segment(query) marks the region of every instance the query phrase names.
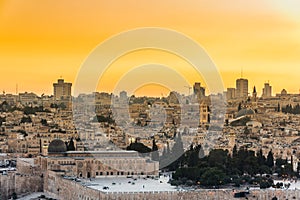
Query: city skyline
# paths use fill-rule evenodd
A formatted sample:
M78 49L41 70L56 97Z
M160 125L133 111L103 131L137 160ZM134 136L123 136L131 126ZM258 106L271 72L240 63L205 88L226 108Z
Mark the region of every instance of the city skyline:
M58 4L52 1L39 2L32 0L25 3L14 1L4 1L0 4L1 14L0 21L1 25L0 32L1 56L0 63L2 75L0 82L2 89L9 93L15 93L16 83L20 92L29 91L34 91L39 94L44 93L48 94L52 93L52 87L47 83L52 82L62 75L67 80L74 83L78 70L91 51L103 41L121 32L143 27L158 27L171 29L184 34L193 39L205 49L218 68L223 80L225 88L234 87L235 83L233 80L239 78L241 67L244 71L244 76L248 78L251 87L256 86L260 96L264 83L270 80L274 89L274 93L278 93L284 88L291 93L298 93L300 87L297 75L300 71L299 65L300 43L299 35L300 31L299 2L291 0L285 3L280 1L253 1L249 2L237 1L233 3L214 1L207 2L197 1L179 2L181 1L149 2L143 1L142 3L123 1L117 4L109 1L87 2L84 6L76 1L62 1ZM120 76L120 65L125 71L129 71L132 67L151 62L161 63L179 71L181 75L185 75L190 84L197 81L204 83L199 76L192 73L192 67L175 56L156 51L140 51L131 53L120 58L111 67L107 77L113 77L114 83L107 82L109 78L104 78L103 86L109 91ZM185 92L186 87L178 86Z
M265 82L260 93L257 89L257 85L252 86L248 85L248 81L247 77L242 77L244 78L239 78L235 80L237 84L233 87L228 87L224 89L223 93L230 92L235 94L230 94L230 96L233 95L235 99L235 97L240 97L252 96L255 87L255 92L257 96L262 97L272 97L277 95L275 94L280 94L284 90L289 94L300 94L300 93L292 93L283 88L278 92L274 93L272 84L269 80ZM195 93L195 85L200 84L204 90L202 94L207 95L216 94L214 93L207 93L206 90L207 88L205 86L201 85L202 83L198 81L193 83L193 85L183 86L184 93L176 90L172 90L162 85L153 83L141 86L136 89L134 93L130 93L127 95L134 95L138 97L148 96L149 97L165 97L169 95L173 91L183 95L189 95ZM1 94L10 94L15 95L27 93L33 93L40 96L47 95L52 95L56 96L56 86L58 84L53 82L51 86L52 88L52 93L45 93L39 94L34 91L18 91L18 86L16 84L15 93L7 93L4 89ZM75 97L79 95L74 95L72 85L74 83L68 83L61 77L57 79L57 83L67 84L69 88L67 94ZM112 91L98 90L89 92L79 93L82 94L89 94L94 92L105 93L111 93L115 95L119 95L119 93L124 92L128 92L126 89L118 91L116 90ZM247 82L243 92L241 90L239 93L240 84L241 80ZM268 87L268 94L264 93L265 87ZM241 96L239 94L240 92L245 93ZM153 91L151 90L156 89Z

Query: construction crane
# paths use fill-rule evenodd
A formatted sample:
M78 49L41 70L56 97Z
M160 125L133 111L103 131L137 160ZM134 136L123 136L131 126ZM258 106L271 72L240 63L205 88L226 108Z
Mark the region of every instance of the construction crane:
M190 94L190 90L193 88L189 86L183 86L189 89L189 96Z

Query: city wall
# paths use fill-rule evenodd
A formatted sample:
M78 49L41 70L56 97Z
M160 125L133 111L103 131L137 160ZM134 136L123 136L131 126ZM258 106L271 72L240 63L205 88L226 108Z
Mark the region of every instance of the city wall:
M41 176L25 175L19 175L18 176L16 172L9 172L5 175L0 174L0 199L9 199L12 195L14 193L18 194L16 195L18 196L22 194L27 194L35 192L42 192L43 190L43 179Z
M48 188L45 188L45 192L47 192L53 195L57 198L63 200L71 200L75 199L82 200L98 200L102 199L113 200L139 200L143 199L148 200L182 200L186 199L191 200L206 200L226 200L233 199L234 192L231 190L209 190L195 191L181 192L177 191L173 192L155 192L133 193L122 192L118 193L106 193L102 192L83 186L78 183L74 181L67 180L57 176L55 180L56 184L54 186L51 182L47 185L52 187ZM269 190L254 190L246 197L253 200L270 200L275 196L279 199L300 199L300 190L275 190L277 191Z

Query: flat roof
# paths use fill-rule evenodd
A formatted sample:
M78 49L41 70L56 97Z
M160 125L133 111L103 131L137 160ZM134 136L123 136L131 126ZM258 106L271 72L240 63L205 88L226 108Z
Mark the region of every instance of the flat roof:
M88 179L83 179L81 183L83 186L91 188L100 191L109 193L132 192L156 192L177 191L177 188L168 183L170 177L166 177L162 176L158 179L146 178L134 178L135 176L133 178L119 177L109 177L92 179L91 181ZM107 188L105 190L105 187L109 187Z

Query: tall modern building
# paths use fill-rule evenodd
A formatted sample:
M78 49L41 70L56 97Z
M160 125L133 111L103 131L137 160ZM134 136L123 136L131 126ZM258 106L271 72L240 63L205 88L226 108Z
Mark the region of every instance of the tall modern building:
M64 82L64 79L58 79L58 81L57 83L53 83L54 91L54 100L58 101L61 100L69 100L71 97L71 91L72 83L68 83Z
M193 85L194 95L196 95L200 100L200 98L205 97L205 88L203 87L201 87L201 83L199 82L195 82L194 87Z
M247 98L248 96L248 81L247 79L239 78L241 79L237 79L236 82L236 97L239 98Z
M267 98L271 97L272 95L272 85L271 87L269 83L265 83L264 86L262 94L262 97Z
M236 89L234 88L227 88L227 91L226 96L227 100L235 99L236 97Z

